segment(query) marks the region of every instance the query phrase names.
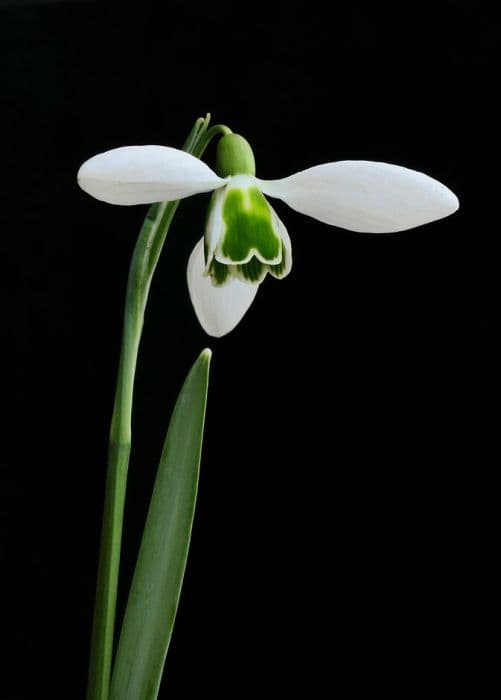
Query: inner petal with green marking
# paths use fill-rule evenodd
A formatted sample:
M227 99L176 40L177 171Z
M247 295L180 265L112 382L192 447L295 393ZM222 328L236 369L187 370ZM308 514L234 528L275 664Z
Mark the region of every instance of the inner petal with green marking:
M282 245L280 235L275 226L271 208L264 196L254 183L253 178L246 176L235 176L230 182L225 191L221 214L223 221L223 230L215 252L215 257L219 262L229 265L237 264L241 267L255 258L257 262L276 265L281 262L282 254ZM250 276L256 277L257 273L254 269Z
M290 239L284 225L256 185L253 176L239 175L231 177L226 187L216 191L211 198L205 229L205 250L206 274L210 276L213 286L222 287L234 277L252 285L260 284L268 273L280 279L289 274L292 264Z

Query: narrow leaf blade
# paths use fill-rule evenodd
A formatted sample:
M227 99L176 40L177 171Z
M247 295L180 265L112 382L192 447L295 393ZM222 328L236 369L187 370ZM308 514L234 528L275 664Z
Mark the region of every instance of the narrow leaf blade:
M196 501L206 404L210 357L210 350L204 350L191 369L180 393L171 419L160 462L121 632L113 672L109 700L154 700L157 696L164 664L173 628L186 564Z

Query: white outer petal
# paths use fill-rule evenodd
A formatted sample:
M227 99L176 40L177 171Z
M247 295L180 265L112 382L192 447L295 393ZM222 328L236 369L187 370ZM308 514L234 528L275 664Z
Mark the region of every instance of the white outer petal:
M113 204L132 205L176 200L196 193L210 191L225 185L225 180L221 179L201 160L181 150L164 146L146 145L148 146L130 146L113 149L90 158L80 167L77 178L81 188L96 199Z
M268 181L259 180L259 185L265 194L281 199L294 209L328 224L359 232L384 233L406 230L452 214L459 206L458 199L447 187L425 174L399 166L371 161L341 161L316 166L280 180Z
M217 287L213 285L210 277L204 274L205 263L204 258L204 242L202 238L196 245L189 259L187 270L187 278L190 297L198 319L204 330L211 336L218 337L226 335L240 322L252 303L257 292L259 285L252 285L231 277L223 287Z
M227 188L221 188L214 193L212 205L207 220L205 231L205 244L207 248L207 259L205 269L208 270L213 259L215 251L225 227L222 215L222 209L225 193Z

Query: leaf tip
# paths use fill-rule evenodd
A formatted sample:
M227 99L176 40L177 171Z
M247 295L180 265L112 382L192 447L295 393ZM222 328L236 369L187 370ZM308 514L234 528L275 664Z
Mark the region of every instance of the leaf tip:
M200 360L204 360L209 364L211 360L212 355L212 351L210 348L206 348L201 352L200 356Z

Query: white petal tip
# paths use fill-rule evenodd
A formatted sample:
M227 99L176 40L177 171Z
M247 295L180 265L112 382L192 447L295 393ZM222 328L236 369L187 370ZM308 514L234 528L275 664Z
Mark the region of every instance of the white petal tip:
M219 338L223 337L233 330L233 327L228 330L220 331L222 330L214 330L210 328L206 323L206 325L202 324L202 323L199 317L199 321L207 335L214 338Z
M458 197L450 190L448 190L449 194L449 201L450 209L449 214L452 214L459 210L460 206L460 203Z

